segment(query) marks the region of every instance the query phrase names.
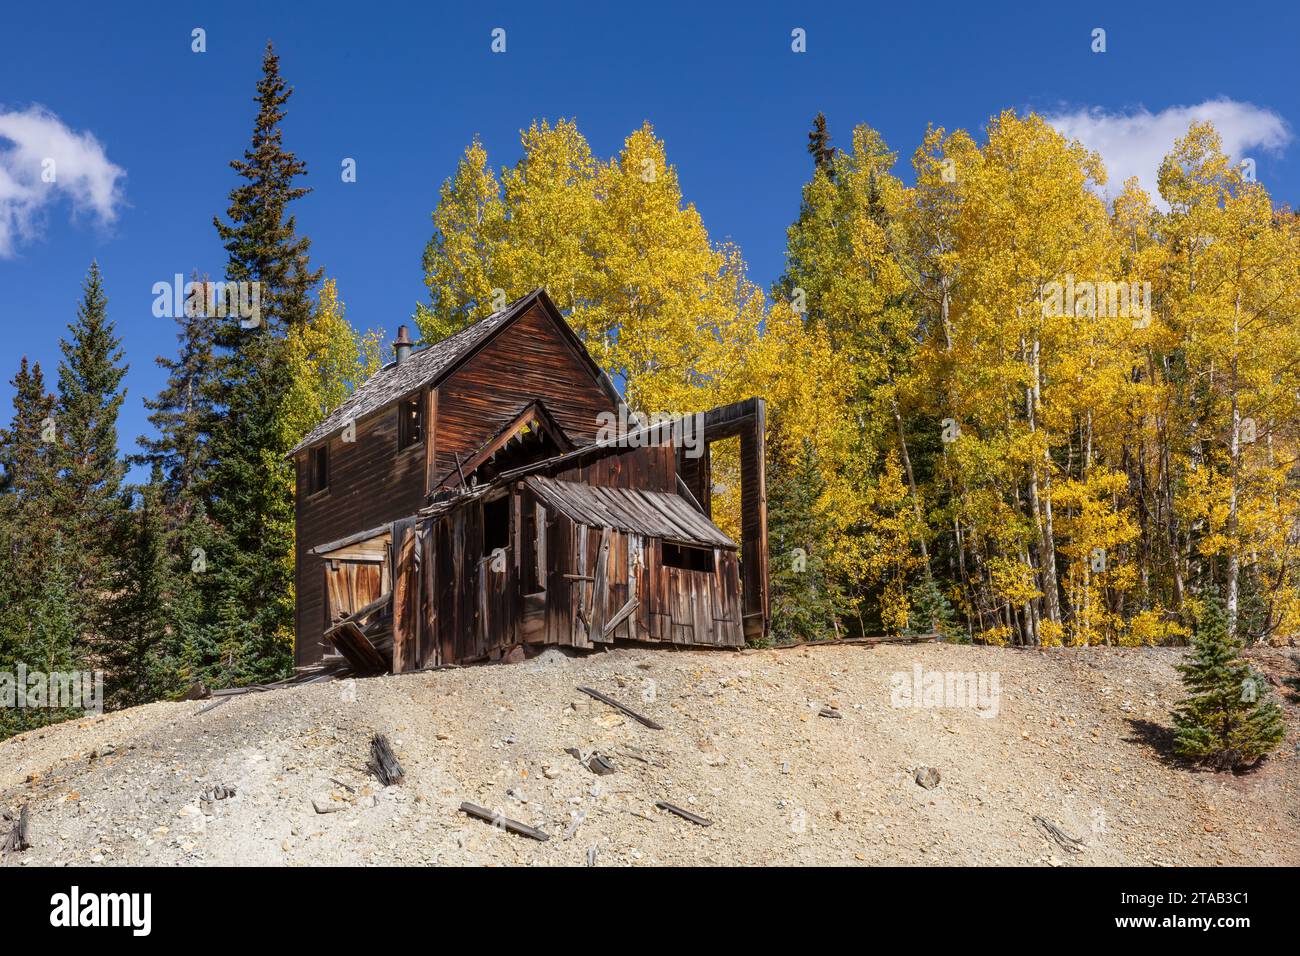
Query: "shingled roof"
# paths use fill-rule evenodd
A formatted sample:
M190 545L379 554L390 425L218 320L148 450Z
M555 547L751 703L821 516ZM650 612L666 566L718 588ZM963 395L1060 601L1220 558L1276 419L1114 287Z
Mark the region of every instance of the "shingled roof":
M536 302L542 302L572 337L567 325L543 290L539 288L517 299L501 310L438 342L414 351L401 363L391 362L377 371L302 439L287 455L293 455L342 431L349 421L357 423L422 387L434 384L469 354ZM616 400L621 401L608 378L587 354L574 335L574 342L595 373L613 394Z

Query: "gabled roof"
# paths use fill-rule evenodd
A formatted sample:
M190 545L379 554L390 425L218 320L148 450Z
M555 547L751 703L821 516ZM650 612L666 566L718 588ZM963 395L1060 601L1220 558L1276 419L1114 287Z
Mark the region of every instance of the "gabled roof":
M314 428L288 453L289 457L342 431L349 421L356 423L423 387L437 384L466 359L535 303L541 304L556 321L616 405L622 405L622 400L612 382L590 356L543 289L539 288L514 301L501 310L436 343L414 351L401 364L390 362L375 373Z

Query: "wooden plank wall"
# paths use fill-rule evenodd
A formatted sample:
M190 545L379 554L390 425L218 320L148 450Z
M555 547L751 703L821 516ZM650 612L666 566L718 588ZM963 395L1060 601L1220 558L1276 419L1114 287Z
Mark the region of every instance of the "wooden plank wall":
M395 570L394 667L398 670L495 658L525 640L585 648L618 640L658 641L677 645L743 646L739 569L735 551L715 548L713 572L662 566L660 540L576 523L564 515L542 509L541 524L547 557L545 593L534 597L535 632L524 634L525 597L520 590L518 515L524 507L537 508L536 502L518 488L511 492L526 497L512 510L512 536L500 570L492 570L493 557L482 554L482 503L475 501L419 523L418 531L421 562L414 570L416 536L396 525L393 532L399 557ZM634 596L638 603L634 611L605 629ZM525 559L532 560L533 550L525 547ZM603 603L595 603L598 591L605 595ZM604 588L596 587L603 571Z
M408 566L415 559L414 536L405 536L394 577L399 583L395 591L394 648L394 672L399 672L442 664L475 662L492 657L519 642L520 608L519 579L513 544L504 548L502 570L493 570L493 556L483 554L483 532L481 502L475 501L418 523L420 561L418 567Z
M572 466L557 470L553 476L558 479L605 487L637 488L643 490L676 493L677 459L675 449L666 445L611 449L585 457Z
M721 548L714 549L715 567L713 573L663 566L661 541L621 532L610 532L610 552L606 568L607 596L603 619L610 620L631 598L633 578L639 605L632 616L618 624L605 638L664 642L684 645L743 646L739 569L736 552ZM554 607L548 622L548 642L584 647L593 646L577 609L591 609L595 580L564 578L565 570L555 567L548 585L548 608ZM560 545L568 560L567 573L595 579L599 550L605 530L577 525L560 515L555 524L563 529L550 535L551 546ZM557 602L552 600L554 586L569 587Z
M396 522L393 527L393 551L395 563L392 575L393 585L393 672L400 673L420 666L418 660L421 625L420 613L422 581L420 552L415 520L408 518Z
M331 624L336 623L345 614L350 614L369 604L381 596L382 583L387 578L380 561L331 560L323 563Z
M541 304L534 304L448 377L439 387L433 467L438 480L455 471L457 454L463 462L498 433L529 403L540 399L560 427L578 444L594 442L599 426L598 414L618 410L591 370Z
M393 407L357 424L355 442L343 442L340 435L329 440L330 472L329 488L316 495L309 495L308 452L296 455L296 616L295 664L300 666L319 661L325 649L322 643L327 621L322 558L309 554L311 548L415 513L424 503L424 448L421 443L397 452L397 408Z
M489 555L478 559L477 604L477 645L474 650L475 657L492 657L517 643L520 601L518 591L518 577L511 547L507 546L503 570L493 570L493 558Z
M546 588L546 644L572 645L575 620L573 613L573 603L570 596L573 589L566 575L572 573L587 573L580 569L575 559L576 526L566 515L549 512L546 524L546 549L549 563Z

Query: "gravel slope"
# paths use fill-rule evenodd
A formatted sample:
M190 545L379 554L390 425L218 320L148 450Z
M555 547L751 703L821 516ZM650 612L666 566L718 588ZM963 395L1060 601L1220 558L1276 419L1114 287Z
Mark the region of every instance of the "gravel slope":
M7 865L393 864L524 865L805 864L1300 865L1300 717L1287 699L1288 737L1283 749L1257 772L1241 776L1208 774L1172 767L1157 752L1181 687L1173 667L1180 652L1163 649L1016 650L933 644L829 647L735 652L620 649L575 659L553 650L527 662L338 683L241 696L199 715L206 702L156 704L43 729L0 743L0 805L31 804L33 847ZM1001 691L996 717L966 709L896 708L891 704L891 676L917 666L926 671L997 672ZM408 775L401 786L379 788L363 769L371 733L387 733ZM552 834L545 844L497 830L457 811L465 799ZM665 730L654 731L575 691L579 684L593 687L660 721ZM1286 651L1258 651L1256 664L1279 680L1297 674ZM618 772L598 777L565 752L568 747L607 754ZM1083 842L1072 854L1046 834L1035 814ZM703 828L654 807L667 800L713 821ZM217 784L235 788L235 796L202 805L200 794ZM919 767L937 768L941 783L927 790L914 780ZM838 709L841 719L818 716L824 706Z

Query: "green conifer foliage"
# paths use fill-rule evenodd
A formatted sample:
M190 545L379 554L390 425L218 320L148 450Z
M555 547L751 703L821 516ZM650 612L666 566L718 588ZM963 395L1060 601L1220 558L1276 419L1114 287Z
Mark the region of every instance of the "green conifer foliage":
M1241 658L1242 643L1229 635L1224 614L1216 603L1209 603L1202 614L1195 633L1190 657L1178 667L1189 695L1175 711L1175 752L1185 759L1221 770L1235 770L1253 766L1282 742L1284 731L1280 710L1267 691L1268 684Z
M769 463L768 488L772 633L779 640L823 640L835 636L836 616L841 612L842 598L826 568L820 545L828 538L816 505L825 485L812 448L805 442L788 461L784 456L772 455Z
M228 254L227 281L257 283L260 312L255 321L235 313L220 320L215 335L220 354L213 398L218 414L209 441L211 467L205 481L205 501L217 534L207 555L205 598L220 655L201 664L217 684L278 679L290 672L293 631L293 464L285 458L289 447L281 419L281 405L292 384L285 349L286 330L311 320L311 290L321 276L308 265L309 239L298 235L289 204L310 191L294 183L307 171L304 163L282 147L280 126L291 91L280 75L278 58L268 43L255 99L258 106L251 142L242 159L230 163L242 181L231 192L226 221L213 219ZM240 626L231 628L231 614L240 617Z

